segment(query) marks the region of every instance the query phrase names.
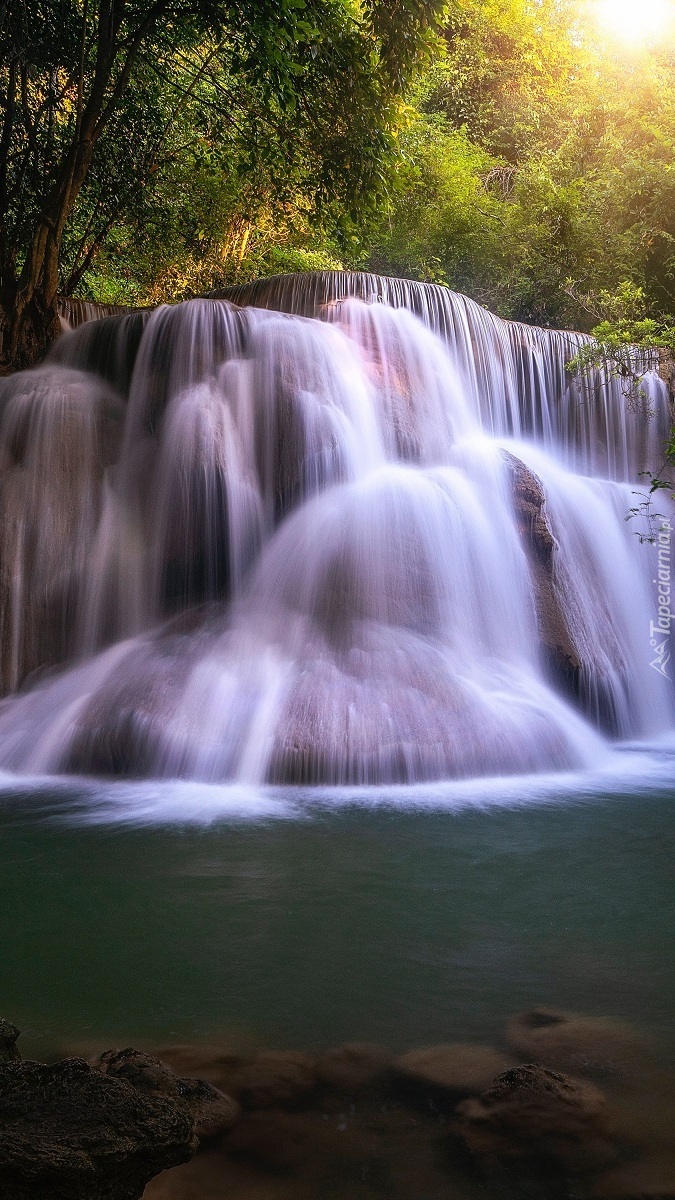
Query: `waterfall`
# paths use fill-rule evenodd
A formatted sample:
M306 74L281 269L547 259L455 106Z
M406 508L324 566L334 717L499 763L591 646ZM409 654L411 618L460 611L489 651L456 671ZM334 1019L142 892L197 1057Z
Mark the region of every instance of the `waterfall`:
M652 738L674 726L675 706L664 638L654 637L665 558L644 520L627 520L643 470L657 469L670 422L667 390L657 376L645 375L642 412L627 403L619 381L596 372L577 382L565 370L584 336L500 321L468 299L438 287L360 274L328 272L275 278L181 305L94 321L62 336L44 367L0 381L0 661L5 698L0 704L0 768L20 772L108 774L264 783L385 784L482 775L591 768L606 756L612 739ZM651 523L669 531L669 511Z

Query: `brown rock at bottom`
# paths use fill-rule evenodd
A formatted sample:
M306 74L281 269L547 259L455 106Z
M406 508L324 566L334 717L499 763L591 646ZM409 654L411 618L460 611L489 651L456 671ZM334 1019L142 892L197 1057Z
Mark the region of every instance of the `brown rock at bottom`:
M189 1071L210 1082L241 1102L243 1107L250 1110L278 1106L296 1106L314 1091L317 1081L314 1058L304 1053L290 1050L265 1050L247 1054L214 1048L205 1052L199 1048L185 1045L161 1051L161 1058L177 1071Z
M110 1050L103 1053L95 1064L103 1073L122 1079L145 1094L165 1096L178 1099L188 1107L195 1121L195 1132L198 1138L212 1137L229 1129L237 1120L240 1114L240 1106L236 1101L206 1081L179 1077L172 1069L160 1060L131 1048L120 1050Z
M212 1084L229 1095L238 1096L242 1075L255 1059L257 1051L246 1051L232 1048L229 1044L195 1045L187 1043L158 1048L155 1055L170 1067L177 1075L201 1079Z
M0 1067L0 1194L3 1200L112 1200L138 1200L147 1182L161 1171L189 1160L198 1146L189 1109L176 1100L144 1096L122 1080L106 1077L81 1059L67 1059L50 1066L27 1061L9 1063Z
M457 1097L477 1094L487 1089L496 1077L513 1064L502 1054L488 1046L459 1043L450 1043L410 1051L397 1059L394 1065L396 1073L417 1083L441 1089Z
M598 1170L618 1161L621 1154L612 1132L608 1109L603 1094L591 1084L549 1070L538 1064L527 1064L507 1071L500 1075L489 1090L479 1097L467 1100L458 1105L451 1133L479 1164L488 1165L496 1163L527 1170L546 1167L573 1174Z
M553 1068L575 1072L594 1071L614 1071L636 1064L636 1058L642 1058L647 1048L645 1041L628 1023L614 1018L597 1018L541 1007L511 1018L505 1028L506 1042L513 1051Z
M241 1070L239 1086L239 1097L243 1106L249 1109L255 1109L296 1104L310 1094L316 1086L316 1077L313 1059L303 1053L292 1051L263 1051L252 1062Z
M386 1075L390 1071L396 1056L385 1047L372 1043L347 1043L326 1051L319 1056L316 1065L316 1076L319 1082L328 1088L349 1092L359 1091Z

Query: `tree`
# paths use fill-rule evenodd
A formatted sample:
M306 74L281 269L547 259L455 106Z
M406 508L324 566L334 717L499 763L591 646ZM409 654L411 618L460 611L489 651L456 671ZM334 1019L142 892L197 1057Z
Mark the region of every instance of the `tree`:
M434 31L442 6L440 0L213 0L2 0L0 11L0 319L5 362L25 366L43 354L58 326L56 302L60 282L75 286L116 223L135 205L171 132L207 90L210 103L226 118L233 88L255 97L240 137L250 166L270 148L279 156L279 142L263 133L297 113L298 123L316 127L320 161L316 165L315 190L319 201L328 201L338 179L354 193L376 189L396 97ZM65 281L61 275L63 249L79 220L79 243ZM76 212L83 197L89 203L89 219Z
M613 289L625 278L643 289L649 316L675 311L675 60L666 41L621 51L594 27L589 0L466 0L450 10L444 32L445 56L428 68L411 98L410 124L402 140L404 156L395 166L390 210L378 228L363 231L370 265L417 278L439 280L474 297L503 316L543 324L588 329L595 321L578 297Z

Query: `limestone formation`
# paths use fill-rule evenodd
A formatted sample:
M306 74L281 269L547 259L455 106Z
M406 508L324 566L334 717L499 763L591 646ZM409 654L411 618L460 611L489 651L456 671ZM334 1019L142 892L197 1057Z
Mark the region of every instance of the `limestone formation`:
M83 587L86 560L94 541L102 500L103 471L118 455L123 413L122 401L100 379L77 370L53 366L15 374L0 382L0 472L2 478L0 536L0 693L15 690L31 673L63 662L72 650L78 589Z
M554 585L554 556L555 540L546 512L545 494L541 481L523 462L507 451L502 451L511 474L514 509L519 532L528 561L534 587L534 595L539 636L549 669L556 681L568 691L577 694L581 660L568 626L566 618Z

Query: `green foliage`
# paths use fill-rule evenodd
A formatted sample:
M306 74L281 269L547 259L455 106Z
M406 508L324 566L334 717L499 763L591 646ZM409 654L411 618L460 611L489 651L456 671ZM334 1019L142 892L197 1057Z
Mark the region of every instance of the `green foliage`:
M242 273L245 262L263 262L266 247L297 261L335 262L334 239L350 239L356 218L380 205L401 112L400 93L418 64L432 51L443 0L195 0L37 0L8 0L0 9L0 316L23 297L55 289L54 256L58 259L59 289L92 297L141 300L155 294L162 278L176 297Z
M246 0L85 0L11 0L4 6L0 63L0 173L4 169L6 202L0 217L0 274L20 276L32 237L68 155L97 77L95 21L105 7L121 15L96 148L59 233L59 288L87 297L135 304L181 298L259 274L328 266L362 266L461 289L504 317L589 331L606 317L599 310L623 279L641 292L643 309L628 331L638 344L667 336L661 314L675 311L675 58L666 45L621 51L592 24L593 0ZM130 46L152 12L162 13L144 32L125 87L113 96ZM607 310L606 318L616 326L601 342L618 338L618 318Z
M595 296L586 296L584 300L587 308L603 318L591 331L591 337L567 365L567 370L583 382L593 370L600 370L606 378L613 376L620 380L628 405L648 419L652 416L642 378L647 371L657 371L667 383L672 397L675 383L675 321L667 318L656 319L646 316L647 298L643 288L624 279L613 293L603 289ZM672 494L675 488L675 425L664 448L663 465L657 473L650 471L643 472L647 493L634 493L640 496L640 502L629 510L627 518L639 517L646 520L649 535L638 534L641 540L654 540L654 526L660 515L653 508L653 498L658 491L665 490Z
M592 339L585 343L567 366L570 371L581 376L591 368L602 369L621 379L624 392L631 403L639 403L644 397L642 378L646 371L663 369L664 374L675 355L675 323L670 319L656 319L646 315L647 301L643 288L628 281L622 281L614 293L602 290L594 297L585 297L585 306L603 317L591 331Z
M648 317L675 310L675 58L665 45L621 51L593 27L591 0L458 0L446 20L444 57L428 69L412 94L408 128L401 140L402 158L394 165L390 207L376 229L367 230L368 262L404 275L442 281L473 296L505 317L588 330L598 319L584 306L583 295L615 290L619 281L628 278L643 288Z

